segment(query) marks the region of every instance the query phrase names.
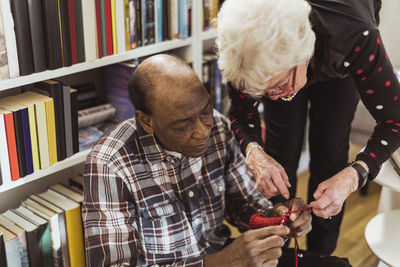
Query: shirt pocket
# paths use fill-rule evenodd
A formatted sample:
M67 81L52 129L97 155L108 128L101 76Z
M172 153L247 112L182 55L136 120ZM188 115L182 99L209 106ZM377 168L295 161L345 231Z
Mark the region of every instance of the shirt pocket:
M222 175L219 175L218 178L206 181L201 189L202 200L204 206L202 210L206 212L206 218L214 218L218 221L222 221L224 213L225 205L225 193L226 189L225 182ZM215 224L219 222L209 222L211 226Z
M183 210L184 210L182 203L173 199L169 199L162 202L154 204L147 208L141 210L141 223L142 229L141 234L143 239L142 241L147 252L147 253L159 255L164 255L164 257L169 257L166 255L180 251L185 251L191 244L195 243L194 235L189 225Z

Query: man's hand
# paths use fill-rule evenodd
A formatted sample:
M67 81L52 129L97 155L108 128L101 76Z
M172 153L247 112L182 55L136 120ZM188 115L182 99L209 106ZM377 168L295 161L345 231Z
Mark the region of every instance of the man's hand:
M287 199L289 198L289 194L288 187L291 187L288 177L284 169L280 164L267 154L264 151L261 147L257 147L251 151L247 161L247 166L254 175L256 179L257 183L257 189L268 199L275 196L280 194ZM247 146L249 146L254 143L251 143Z
M315 201L311 202L310 205L313 209L313 213L318 216L326 219L330 217L338 214L341 210L344 202L349 195L353 192L357 190L358 186L358 173L353 167L347 167L327 180L321 183L313 194Z
M291 235L293 238L293 229L295 229L297 236L304 236L311 231L312 228L311 223L312 219L311 214L309 210L304 210L306 211L292 213L289 217L290 220L288 225L291 229ZM300 198L297 198L286 201L285 203L278 203L274 205L273 216L278 217L283 216L286 211L290 210L290 211L302 209L308 207L304 200Z
M209 255L204 258L204 266L238 267L257 266L269 267L270 266L277 266L278 260L282 254L281 248L284 244L284 239L280 236L285 236L289 234L289 228L285 226L271 226L245 232L229 245L219 252Z

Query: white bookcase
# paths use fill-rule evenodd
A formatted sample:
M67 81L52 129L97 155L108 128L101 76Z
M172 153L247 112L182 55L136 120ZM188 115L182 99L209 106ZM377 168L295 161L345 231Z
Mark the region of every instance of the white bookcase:
M85 62L54 70L49 70L42 72L7 80L0 81L0 97L19 90L20 86L33 83L44 80L62 77L94 69L108 65L137 58L170 51L172 50L183 58L191 60L193 69L199 77L202 77L202 64L203 50L213 48L216 35L216 30L209 30L203 33L202 24L202 1L193 0L192 3L192 25L190 38L183 40L177 40L167 41L137 48L120 54L108 56L93 61ZM45 169L37 171L14 182L10 185L4 185L0 186L0 212L4 212L6 209L17 207L21 200L25 199L29 194L42 191L49 185L64 181L75 175L82 174L84 162L89 152L89 150L78 153ZM0 148L0 153L4 153L4 149Z

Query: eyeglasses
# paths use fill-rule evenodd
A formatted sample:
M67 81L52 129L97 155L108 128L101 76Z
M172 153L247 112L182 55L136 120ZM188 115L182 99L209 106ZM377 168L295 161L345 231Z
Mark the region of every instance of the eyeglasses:
M255 99L259 99L267 95L267 92L276 91L283 91L287 90L289 81L289 78L287 78L287 83L286 81L283 85L277 86L270 88L265 89L264 91L260 93L260 90L255 89L251 88L245 89L244 87L244 83L243 80L240 84L239 90L244 94L250 97ZM296 78L297 72L297 66L296 66L292 69L291 86L292 90L295 91ZM287 101L291 101L297 93L296 91L289 96L287 97L281 97L282 100Z

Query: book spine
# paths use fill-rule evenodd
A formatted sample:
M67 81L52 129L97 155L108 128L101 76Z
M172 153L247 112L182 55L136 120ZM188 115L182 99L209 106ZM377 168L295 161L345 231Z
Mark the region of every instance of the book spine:
M179 34L181 39L187 39L189 34L188 33L189 29L188 18L188 0L179 0L179 15L178 13L179 21Z
M117 36L116 19L116 2L115 0L111 0L111 17L112 33L113 51L113 53L114 55L118 53L117 46L118 46L117 41Z
M118 53L122 53L126 51L125 47L125 29L124 4L124 0L116 0L116 20L117 40L117 49Z
M0 266L7 266L6 255L4 240L3 233L0 232Z
M55 267L62 267L63 265L62 251L61 244L61 238L59 226L58 215L55 215L50 218L48 222L50 231L51 242L50 242L52 249L52 256L54 264Z
M142 14L141 5L141 0L134 0L135 8L134 10L135 14L135 36L134 36L136 44L136 47L142 46L143 45L142 30L143 32L142 23L142 17L141 12Z
M79 128L82 128L90 126L95 124L100 123L112 118L114 115L116 110L113 106L109 104L105 104L100 106L83 110L78 111L78 122Z
M82 3L83 25L84 37L84 45L85 49L86 61L91 61L96 59L98 54L97 49L97 37L96 21L95 4L94 0L83 0Z
M70 260L71 266L80 267L85 267L85 258L83 241L82 222L80 209L79 205L77 208L70 210L66 211L66 223L68 239L68 243L70 255Z
M111 5L111 0L105 0L105 7L106 25L106 31L107 49L107 55L112 55L113 53L113 41L112 24Z
M27 0L28 5L29 17L31 36L32 40L33 60L34 72L40 72L46 70L47 66L46 59L45 46L43 24L42 7L41 0Z
M26 238L28 250L29 260L29 266L32 267L41 267L43 266L43 262L41 250L41 239L38 232L40 228L36 228L36 229L32 231L26 232Z
M157 1L156 9L157 33L157 42L163 42L163 5L163 0L154 0Z
M78 63L84 62L86 59L85 51L84 38L83 22L82 5L82 0L74 0L75 14L76 35L77 43L77 53Z
M102 54L103 56L107 56L107 37L106 20L105 1L106 0L100 0L100 7L101 25L101 31L102 49Z
M32 152L31 139L29 121L29 113L28 108L24 108L20 110L21 116L21 121L23 134L24 144L24 148L26 163L26 169L27 175L33 173L33 163Z
M52 0L43 0L42 3L44 24L45 42L45 49L46 53L47 65L49 69L54 69L61 68L63 65L62 46L60 30L60 20L58 14L59 14L58 1Z
M70 92L71 102L71 119L72 131L73 149L73 153L75 153L79 152L79 136L78 117L78 95L77 90L72 90L72 88Z
M42 101L35 103L36 119L37 125L38 143L39 147L40 163L41 169L44 169L50 166L49 149L48 134L46 118L46 112L45 103Z
M72 130L71 109L70 86L65 86L64 84L63 89L63 102L64 111L65 137L66 157L69 157L73 155L73 151Z
M69 20L69 10L68 1L70 0L59 0L59 8L61 32L61 36L62 40L61 39L63 58L63 66L71 66L72 64L72 55L71 38L71 34Z
M29 260L27 243L25 233L25 231L17 236L18 237L19 247L20 251L19 251L21 262L22 267L29 267Z
M22 125L21 110L18 110L13 112L14 132L15 136L16 144L18 159L18 165L19 169L20 177L23 177L27 175L26 161L25 152L25 148L23 132Z
M137 1L141 1L141 24L142 28L141 37L143 46L144 46L148 43L147 36L147 18L146 20L147 13L147 9L146 0L139 0Z
M138 38L137 25L138 18L136 16L137 14L135 4L135 0L129 0L129 20L130 44L130 49L137 48L135 47L139 46L137 38ZM141 0L136 0L136 4L137 3Z
M5 247L7 260L7 265L10 266L20 267L21 266L20 251L18 239L17 237L14 238L5 243Z
M75 16L75 7L74 0L68 0L68 17L70 30L71 52L71 56L72 64L76 64L78 63L77 46L77 42Z
M11 0L11 8L14 19L15 27L15 32L17 44L17 49L20 71L20 76L32 74L34 70L33 63L32 41L31 37L29 21L28 5L26 1L15 0Z
M0 147L2 148L2 152L0 154L0 161L2 181L4 185L8 184L12 181L11 176L10 165L8 148L7 141L6 129L5 127L4 114L0 114Z
M169 22L170 18L169 19L170 15L169 9L170 10L169 4L169 0L162 0L162 4L163 10L162 8L163 16L162 14L163 22L163 40L169 40L170 38Z
M128 51L131 49L130 44L130 25L129 0L124 0L124 12L125 34L125 50ZM132 22L134 23L134 21ZM134 24L133 25L134 28Z
M40 169L40 160L39 153L38 140L36 124L35 110L35 106L33 105L29 105L28 107L29 125L31 140L32 155L33 167L33 171L36 171Z
M46 110L47 131L48 136L49 152L50 165L57 163L57 145L56 130L55 121L54 108L54 104L53 99L50 99L45 102Z
M7 23L4 23L4 27L5 41L6 47L10 78L15 78L19 76L19 62L17 50L17 46L15 33L14 28L14 19L11 12L10 1L8 0L0 0L0 12L2 12L3 21L7 21Z
M39 227L41 231L41 242L42 252L43 266L47 267L51 267L55 266L53 254L53 250L51 238L49 222L40 226Z
M100 4L100 0L95 0L96 16L96 22L97 36L98 54L98 58L100 58L103 56L102 39L101 21Z

